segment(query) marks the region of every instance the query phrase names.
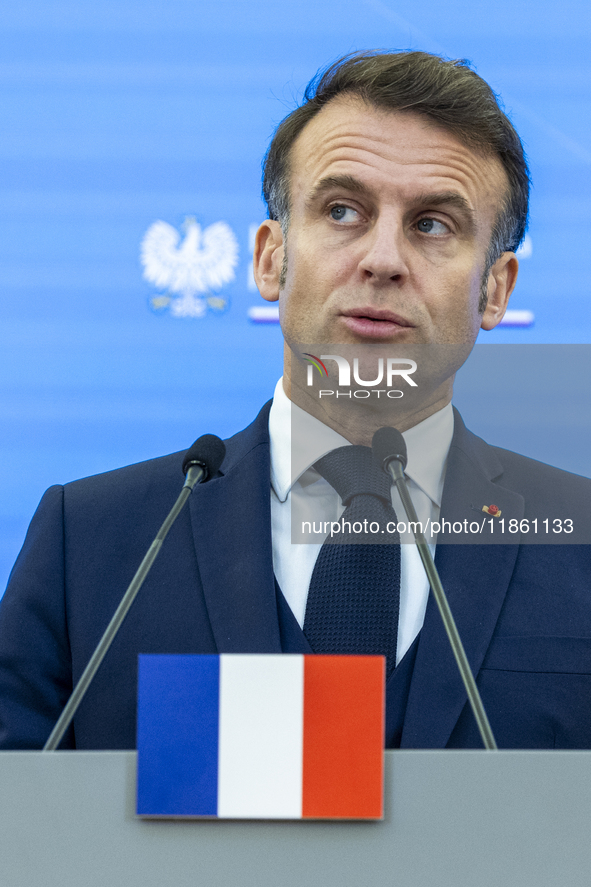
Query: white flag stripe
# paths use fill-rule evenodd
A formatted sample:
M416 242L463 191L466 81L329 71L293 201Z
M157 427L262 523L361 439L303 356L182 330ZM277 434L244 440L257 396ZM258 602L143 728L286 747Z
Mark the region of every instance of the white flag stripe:
M220 658L219 762L218 767L218 816L224 818L302 818L303 730L303 681L304 659L301 655L254 655L222 654Z

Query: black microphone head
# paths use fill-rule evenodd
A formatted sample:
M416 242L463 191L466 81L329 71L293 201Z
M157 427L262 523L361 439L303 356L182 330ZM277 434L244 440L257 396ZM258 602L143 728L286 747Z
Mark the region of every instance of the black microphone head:
M215 475L223 461L226 450L225 445L221 439L215 435L209 434L205 434L195 441L186 453L182 465L183 474L186 475L188 470L191 465L199 465L204 468L205 474L201 482L205 482Z
M407 448L402 433L395 428L389 427L382 427L375 432L372 441L372 449L374 458L378 465L386 471L389 462L393 460L398 460L405 469L407 462Z

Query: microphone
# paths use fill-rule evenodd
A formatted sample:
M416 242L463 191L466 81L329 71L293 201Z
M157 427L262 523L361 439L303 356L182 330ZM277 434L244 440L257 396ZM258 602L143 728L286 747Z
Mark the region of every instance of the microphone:
M398 490L408 520L412 528L419 554L432 590L474 715L485 749L496 750L497 745L473 675L454 619L429 547L421 530L417 515L409 493L404 472L407 462L407 452L406 443L400 431L390 427L382 427L375 432L372 441L372 448L374 459L385 472L390 475Z
M203 473L194 483L201 483L205 482L215 475L223 461L226 449L222 440L215 435L207 434L196 440L186 453L182 465L183 474L187 476L191 468L198 467L202 469Z
M390 462L394 460L400 463L404 469L407 463L407 450L406 443L401 432L397 429L392 427L382 427L375 432L372 441L372 448L374 459L381 468L388 472Z
M215 435L207 434L199 438L190 448L183 459L182 470L186 477L185 482L176 501L157 534L134 576L104 633L44 746L43 751L54 751L61 741L130 608L149 572L169 531L191 493L195 485L206 482L216 474L225 456L225 444Z

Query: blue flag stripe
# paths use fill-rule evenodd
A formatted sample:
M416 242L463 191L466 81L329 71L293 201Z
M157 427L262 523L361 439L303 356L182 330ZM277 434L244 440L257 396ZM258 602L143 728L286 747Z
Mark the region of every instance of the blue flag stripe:
M138 710L138 788L137 809L138 815L217 816L219 691L219 656L163 655L140 655L139 660Z

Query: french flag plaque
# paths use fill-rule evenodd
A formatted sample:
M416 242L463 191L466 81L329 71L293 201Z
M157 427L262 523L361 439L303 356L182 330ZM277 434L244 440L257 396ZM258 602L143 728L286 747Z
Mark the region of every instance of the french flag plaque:
M377 819L383 818L384 660L382 656L344 656L223 654L219 655L145 655L139 656L137 814L144 817L198 817L236 819Z

